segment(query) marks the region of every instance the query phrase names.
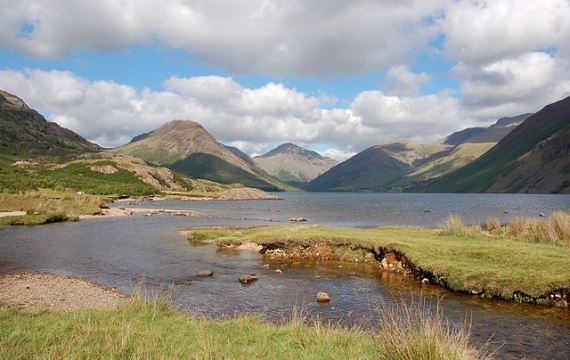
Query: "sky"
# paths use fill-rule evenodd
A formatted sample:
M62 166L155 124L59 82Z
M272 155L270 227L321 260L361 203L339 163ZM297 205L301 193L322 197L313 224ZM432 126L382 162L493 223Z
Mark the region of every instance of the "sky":
M546 105L570 95L570 0L397 0L234 0L18 0L0 0L0 88L16 95L47 118L100 145L111 148L127 143L136 135L150 131L173 119L198 121L223 144L235 146L250 155L259 155L284 142L294 142L341 161L368 147L401 139L429 143L466 127L490 125L502 117L537 111Z

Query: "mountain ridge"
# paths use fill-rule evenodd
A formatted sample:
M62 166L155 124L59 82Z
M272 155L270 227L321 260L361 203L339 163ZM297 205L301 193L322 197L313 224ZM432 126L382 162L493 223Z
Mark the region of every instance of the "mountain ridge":
M457 170L420 188L421 190L435 192L531 192L536 193L555 192L567 192L570 184L570 97L561 100L546 106L541 110L528 118L498 142L494 147L472 162ZM535 159L535 163L531 163L531 159ZM551 152L550 157L546 152Z
M101 147L88 141L72 131L47 120L38 112L32 109L20 98L0 89L0 129L0 150L16 155L56 156L61 155L68 155L101 151Z

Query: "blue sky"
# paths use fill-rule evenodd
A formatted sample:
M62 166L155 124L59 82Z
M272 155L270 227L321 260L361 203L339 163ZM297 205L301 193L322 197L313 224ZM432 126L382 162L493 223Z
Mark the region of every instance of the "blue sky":
M328 0L314 1L131 0L94 2L87 7L80 0L23 0L15 4L0 0L3 11L0 15L0 88L18 95L52 121L73 130L92 141L108 147L120 146L135 136L175 119L197 120L219 140L251 154L260 154L283 142L295 142L341 160L371 145L404 139L429 143L464 127L488 125L501 117L536 111L547 104L570 95L570 2L566 0L544 0L539 3L522 0L457 1L435 0L410 0L405 2Z

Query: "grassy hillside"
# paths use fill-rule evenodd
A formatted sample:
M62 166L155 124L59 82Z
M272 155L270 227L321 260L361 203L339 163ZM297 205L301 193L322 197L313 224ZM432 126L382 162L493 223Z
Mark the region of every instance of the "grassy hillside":
M154 164L168 167L186 175L196 178L209 180L227 184L238 183L268 191L287 190L291 188L268 175L256 166L248 156L234 149L230 149L217 142L215 138L198 123L191 121L176 120L168 123L151 132L135 138L131 143L110 151L113 153L134 156Z
M414 164L420 163L443 148L441 144L433 144L425 145L408 142L396 143L374 146L365 150L344 162L334 167L309 183L305 188L310 191L392 191L395 183L404 178L408 171L413 168Z
M170 165L172 169L190 177L205 179L213 181L221 182L225 184L241 184L250 187L254 187L262 189L266 191L280 191L284 189L288 189L286 185L278 182L270 177L248 172L211 154L201 153L197 152L189 156Z
M478 159L440 179L428 184L423 189L432 192L481 192L488 191L500 179L516 169L524 161L524 157L528 155L543 142L560 132L564 132L570 125L570 97L547 106L539 112L531 116L512 131L490 150ZM525 183L519 183L510 187L505 187L501 190L508 192L519 192ZM528 171L535 173L539 168L539 163L529 167ZM567 161L563 152L554 157L560 161ZM525 173L520 176L527 177L532 174ZM534 188L535 192L543 192L543 190ZM568 171L560 169L555 171Z

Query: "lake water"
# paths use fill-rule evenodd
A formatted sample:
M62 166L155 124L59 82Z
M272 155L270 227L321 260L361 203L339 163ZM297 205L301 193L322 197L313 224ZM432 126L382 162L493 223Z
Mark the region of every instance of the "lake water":
M384 307L425 296L429 310L438 303L449 320L458 324L466 319L471 322L472 342L477 345L488 343L498 358L521 358L570 359L570 312L566 310L508 303L452 294L435 286L422 286L418 281L394 274L381 273L376 266L344 263L267 262L258 254L250 252L220 252L213 246L193 246L177 231L196 226L217 225L266 225L289 223L288 218L300 216L307 218L308 223L356 227L399 225L438 226L451 213L458 214L468 223L483 222L489 217L498 217L505 221L514 216L533 216L559 210L570 211L570 196L555 195L364 194L287 193L278 201L160 201L139 203L139 207L173 208L194 210L198 215L194 217L180 217L161 215L148 217L139 215L33 227L0 227L0 271L42 271L75 276L130 292L141 283L149 291L157 291L171 284L175 286L174 303L178 308L209 316L229 316L239 313L262 313L276 322L288 318L293 308L300 309L309 316L317 316L323 320L373 328ZM239 275L256 272L260 279L248 287L237 282ZM333 301L323 306L315 302L316 291L328 291ZM194 275L203 268L215 271L212 278L198 278ZM261 268L268 263L272 269L282 269L283 274Z

